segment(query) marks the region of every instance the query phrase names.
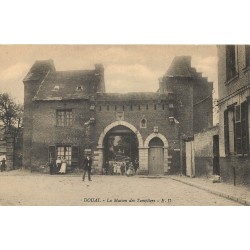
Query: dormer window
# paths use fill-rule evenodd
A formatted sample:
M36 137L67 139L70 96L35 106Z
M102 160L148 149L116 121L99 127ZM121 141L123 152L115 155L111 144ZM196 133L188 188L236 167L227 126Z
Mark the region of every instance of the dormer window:
M83 91L83 86L77 86L76 89L76 91Z
M58 91L60 89L59 85L55 85L53 91Z

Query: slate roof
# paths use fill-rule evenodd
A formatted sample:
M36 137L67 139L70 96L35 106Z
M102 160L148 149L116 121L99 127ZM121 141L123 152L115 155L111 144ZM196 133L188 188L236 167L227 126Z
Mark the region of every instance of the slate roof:
M59 71L51 72L45 77L40 86L38 91L33 100L55 100L84 99L88 99L90 95L95 93L96 89L96 84L99 79L98 78L95 70L74 70L72 71Z
M200 77L200 74L196 72L196 69L191 67L191 56L176 56L173 60L170 66L165 74L165 76L172 77Z
M48 59L50 60L39 60L35 62L24 79L23 82L32 81L36 81L40 80L47 74L48 70L55 71L55 68L54 63L52 59Z

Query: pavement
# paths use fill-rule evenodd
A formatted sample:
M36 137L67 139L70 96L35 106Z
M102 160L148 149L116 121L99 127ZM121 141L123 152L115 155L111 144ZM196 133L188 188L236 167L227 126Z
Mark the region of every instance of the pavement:
M240 204L249 206L250 204L250 187L242 186L233 186L233 185L222 182L218 183L213 183L210 179L206 178L192 178L185 176L171 176L171 179L185 184L190 186L195 187L208 192L227 199L240 203Z
M179 206L194 205L204 206L211 205L223 206L250 205L250 188L243 186L235 186L224 183L212 183L211 180L202 178L191 178L184 176L143 176L137 175L132 177L118 176L92 175L93 182L82 182L82 173L75 174L57 175L42 174L20 169L20 170L9 171L0 173L0 205L81 205L85 206L98 205L158 205L175 205Z

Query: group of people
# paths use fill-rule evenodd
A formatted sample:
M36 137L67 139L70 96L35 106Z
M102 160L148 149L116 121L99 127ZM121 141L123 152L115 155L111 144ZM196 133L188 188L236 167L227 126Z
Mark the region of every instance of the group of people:
M52 159L51 161L50 166L50 174L66 174L67 166L67 160L63 157L58 157L55 163Z
M120 162L116 161L112 162L106 161L105 167L104 170L104 174L107 175L122 175L126 174L127 176L131 176L135 174L136 173L138 168L139 168L139 163L137 159L135 159L134 163L131 161Z
M109 175L122 175L126 174L128 176L133 176L137 171L139 167L139 163L137 159L135 159L134 162L128 160L124 162L120 162L116 161L112 162L106 161L106 163L104 169L104 174ZM65 174L67 169L67 160L63 157L58 157L55 163L51 160L50 167L50 174ZM92 160L91 155L92 154L88 153L84 160L83 165L83 175L82 180L85 181L86 172L88 175L88 180L91 181L91 174ZM1 166L1 170L2 172L2 168Z
M6 161L4 157L0 162L1 162L1 172L6 171L6 166L7 168L6 164Z

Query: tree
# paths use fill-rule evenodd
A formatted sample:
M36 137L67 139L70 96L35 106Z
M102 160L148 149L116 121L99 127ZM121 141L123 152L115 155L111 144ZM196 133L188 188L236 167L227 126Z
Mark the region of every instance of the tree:
M15 103L15 102L10 96L8 93L0 93L0 126L1 130L4 130L4 134L9 133L16 137L19 131L22 126L23 116L23 106L19 104Z

